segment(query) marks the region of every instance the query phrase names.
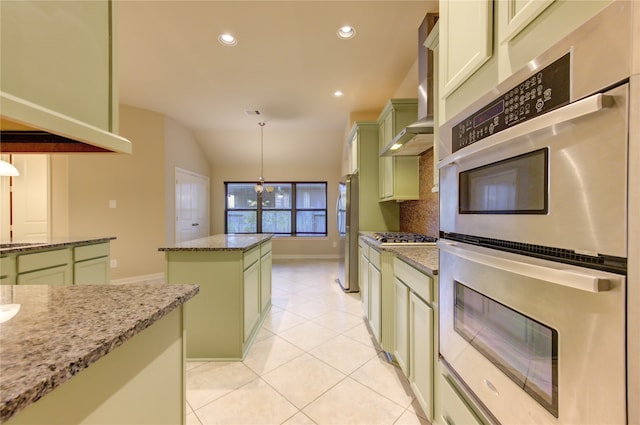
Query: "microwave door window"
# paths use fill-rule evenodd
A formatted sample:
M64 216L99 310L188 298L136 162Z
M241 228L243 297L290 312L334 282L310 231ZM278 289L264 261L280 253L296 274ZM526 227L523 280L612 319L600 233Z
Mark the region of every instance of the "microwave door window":
M459 176L459 214L546 214L548 210L548 150L544 148L536 151L473 169L461 172Z

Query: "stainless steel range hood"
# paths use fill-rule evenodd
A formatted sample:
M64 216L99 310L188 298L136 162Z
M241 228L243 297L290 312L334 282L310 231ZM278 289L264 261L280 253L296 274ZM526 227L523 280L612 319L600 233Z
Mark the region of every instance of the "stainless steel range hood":
M434 141L433 98L434 94L433 87L434 78L433 61L433 53L423 45L438 19L438 13L428 13L419 28L418 33L418 115L419 119L401 130L381 152L379 156L416 156L433 147Z
M4 92L0 91L0 152L5 153L59 153L82 152L107 152L132 153L132 145L130 141L116 134L112 133Z
M414 156L418 155L432 147L434 142L433 131L434 122L432 118L427 117L423 119L416 121L402 129L382 151L380 156Z

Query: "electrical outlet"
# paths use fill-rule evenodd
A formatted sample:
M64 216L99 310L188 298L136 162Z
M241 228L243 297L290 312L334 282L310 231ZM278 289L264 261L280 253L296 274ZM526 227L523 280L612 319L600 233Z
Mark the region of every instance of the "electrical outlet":
M337 246L337 242L334 241L332 244L333 248L336 248Z
M116 200L109 200L109 208L116 208L117 205Z
M117 259L111 259L110 262L110 268L117 268L118 266L118 264Z

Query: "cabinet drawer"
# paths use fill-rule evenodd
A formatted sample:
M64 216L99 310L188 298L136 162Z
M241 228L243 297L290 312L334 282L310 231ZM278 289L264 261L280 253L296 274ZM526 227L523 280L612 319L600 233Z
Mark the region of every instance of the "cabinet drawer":
M261 256L263 256L272 251L272 241L268 241L260 245L260 250Z
M96 244L80 246L74 247L74 261L82 261L90 259L102 257L109 256L110 252L110 243L99 243L101 244Z
M414 292L420 297L426 301L433 302L433 279L429 276L406 263L397 257L394 257L394 275L409 287Z
M372 248L371 248L369 252L369 259L372 264L379 270L381 269L381 265L380 252Z
M438 406L438 414L435 423L439 425L482 425L482 421L477 416L460 394L452 379L446 372L438 374L437 396L439 401Z
M368 244L361 238L359 240L359 248L362 254L365 258L369 259L369 254L370 248Z
M71 262L71 249L62 249L60 250L47 251L30 254L19 255L17 258L17 269L18 273L22 273L30 271L53 267L67 264Z
M258 246L244 253L243 260L243 269L245 270L253 264L260 259L260 247Z

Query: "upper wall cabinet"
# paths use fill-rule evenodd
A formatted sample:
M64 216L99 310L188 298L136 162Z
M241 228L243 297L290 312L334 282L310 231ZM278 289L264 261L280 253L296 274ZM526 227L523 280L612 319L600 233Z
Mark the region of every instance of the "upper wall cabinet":
M419 156L383 156L378 159L379 164L378 169L379 175L378 192L380 201L402 201L419 199ZM402 129L417 120L417 99L390 99L377 119L379 140L378 151L381 152Z
M118 132L118 92L115 44L115 2L107 0L81 1L0 1L1 52L0 85L2 97L2 131L28 129L39 130L109 150L122 152L131 151L130 143L114 134Z
M474 1L446 1L440 2L441 37L440 44L440 62L443 93L444 98L451 93L490 58L492 54L493 30L493 0L476 0Z
M111 132L111 34L110 1L73 2L65 1L2 1L2 71L1 82L3 91L23 99Z
M498 31L499 41L501 44L507 42L515 36L531 22L545 9L555 0L500 0L500 6L498 10Z

